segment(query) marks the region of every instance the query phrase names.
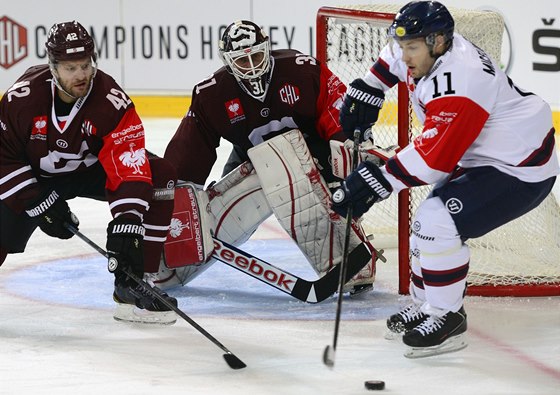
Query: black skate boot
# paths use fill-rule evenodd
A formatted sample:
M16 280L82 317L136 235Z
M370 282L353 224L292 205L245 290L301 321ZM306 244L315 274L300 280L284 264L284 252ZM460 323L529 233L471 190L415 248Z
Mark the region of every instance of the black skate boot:
M399 312L390 316L387 320L387 328L392 332L396 334L404 333L411 330L424 321L428 316L421 311L421 305L413 302L406 306Z
M442 316L430 315L421 323L413 329L407 332L403 336L403 342L411 348L405 352L405 356L409 358L418 358L441 354L460 350L468 346L464 335L467 329L467 318L465 310L462 306L458 312L449 312Z
M174 311L169 308L138 284L129 279L123 279L116 275L113 298L117 305L114 315L115 319L121 321L159 324L170 325L176 322L176 315ZM177 308L177 300L156 287L152 289L165 299L168 303Z

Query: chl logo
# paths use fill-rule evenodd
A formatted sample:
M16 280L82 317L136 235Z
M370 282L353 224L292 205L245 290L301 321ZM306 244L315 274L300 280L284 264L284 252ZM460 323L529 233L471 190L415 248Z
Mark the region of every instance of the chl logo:
M28 50L27 29L20 24L6 16L2 16L0 19L0 66L7 70L28 56Z

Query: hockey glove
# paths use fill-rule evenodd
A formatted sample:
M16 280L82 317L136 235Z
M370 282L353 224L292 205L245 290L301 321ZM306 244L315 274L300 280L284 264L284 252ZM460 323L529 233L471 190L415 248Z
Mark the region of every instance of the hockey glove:
M125 267L140 278L144 275L144 260L143 241L145 229L139 219L134 220L125 218L115 218L108 224L107 233L107 243L106 245L108 257L108 270L112 273Z
M373 204L389 197L392 191L392 187L382 174L379 168L371 162L365 161L359 165L357 169L348 176L342 183L340 188L335 191L332 198L333 202L333 210L338 214L342 216L346 215L349 204L352 204L353 218L359 218L369 210Z
M355 79L349 86L340 110L340 123L346 137L353 140L354 129L359 128L361 132L360 142L364 141L369 138L365 133L378 119L379 113L384 101L384 92L367 84L363 79Z
M77 229L79 224L77 217L71 212L67 203L64 199L60 197L56 191L53 190L48 192L28 206L26 212L29 216L37 221L37 224L43 232L52 237L56 237L62 239L70 239L74 234L65 227L65 223L71 225Z

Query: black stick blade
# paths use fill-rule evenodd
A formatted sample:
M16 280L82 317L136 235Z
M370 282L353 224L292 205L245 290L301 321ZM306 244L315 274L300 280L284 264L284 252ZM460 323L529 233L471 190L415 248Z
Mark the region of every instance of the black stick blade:
M223 355L223 356L229 367L235 370L241 369L246 367L247 365L237 357L234 354L228 353Z
M330 368L334 367L335 357L335 350L329 344L327 347L326 345L323 355L323 363Z

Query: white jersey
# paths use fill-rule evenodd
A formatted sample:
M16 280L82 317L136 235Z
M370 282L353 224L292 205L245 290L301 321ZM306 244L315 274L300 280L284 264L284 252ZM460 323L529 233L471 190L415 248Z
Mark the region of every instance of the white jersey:
M364 78L367 83L385 91L400 81L406 82L416 114L424 126L422 134L387 162L382 171L396 192L409 187L436 183L446 179L457 165L466 168L492 166L525 182L539 182L558 174L560 170L555 150L554 131L550 106L539 97L516 87L513 82L491 59L487 54L460 35L455 32L452 46L446 53L438 58L428 74L415 82L410 75L406 65L402 60L402 50L396 42L388 45L383 49L378 60Z

